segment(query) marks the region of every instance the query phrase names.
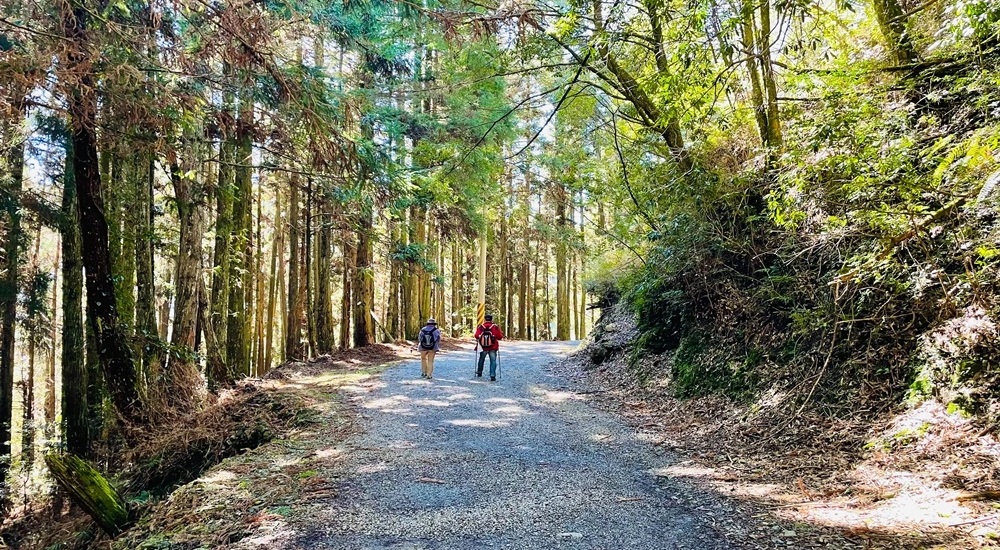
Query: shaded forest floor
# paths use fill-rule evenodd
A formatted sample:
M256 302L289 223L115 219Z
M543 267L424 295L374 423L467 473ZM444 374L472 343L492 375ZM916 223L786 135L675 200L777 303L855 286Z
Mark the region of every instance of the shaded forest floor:
M913 408L900 408L892 415L873 418L859 402L855 418L837 418L825 415L817 404L788 412L789 395L766 393L752 403L736 403L718 395L684 400L674 397L670 377L670 354L640 356L637 363L628 350L637 333L633 321L617 315L609 331L616 353L596 366L591 361L592 350L583 349L551 369L571 382L569 389L595 397L595 402L624 415L633 425L648 432L659 447L677 454L679 462L670 472L734 499L745 513L761 518L769 516L789 524L807 525L843 536L865 548L938 548L945 549L1000 548L1000 494L994 490L1000 467L1000 445L992 432L932 400Z
M214 405L155 434L142 435L135 446L124 451L135 460L120 477L147 487L160 476L198 478L176 488L162 499L152 498L143 490L128 502L140 518L136 525L115 539L107 537L82 511L59 496L32 500L30 512L22 507L6 518L0 536L0 546L32 550L86 548L214 548L271 527L286 513L283 502L306 500L328 494L332 481L316 476L318 465L337 458L337 444L353 432L353 414L346 409L345 394L375 382L382 369L393 362L415 357L408 344L401 342L345 351L303 362L289 362L268 373L263 380L248 381L222 394ZM197 471L183 472L175 471L188 458L179 453L210 454L220 452L212 440L225 438L235 432L253 432L256 448L237 449L235 455L196 464Z

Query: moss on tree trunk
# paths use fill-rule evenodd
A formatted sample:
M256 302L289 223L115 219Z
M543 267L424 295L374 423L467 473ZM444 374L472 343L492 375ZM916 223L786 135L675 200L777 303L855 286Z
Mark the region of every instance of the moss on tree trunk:
M124 530L131 522L123 500L106 479L96 470L86 462L75 455L51 453L45 456L45 461L56 480L71 496L74 502L80 505L108 534L115 535Z

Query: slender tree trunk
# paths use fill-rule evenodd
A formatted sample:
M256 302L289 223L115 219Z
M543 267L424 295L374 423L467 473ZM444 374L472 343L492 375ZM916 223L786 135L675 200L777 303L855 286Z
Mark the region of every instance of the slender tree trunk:
M416 262L408 261L404 268L404 291L405 295L404 308L405 325L404 337L409 340L415 339L421 326L420 297L420 282L419 273L421 268ZM409 217L407 243L410 247L421 244L417 236L417 226L422 223L422 219L417 214L417 206L411 206L409 210Z
M354 272L354 321L353 339L355 347L363 347L375 343L375 328L372 316L372 312L374 308L374 291L375 285L373 259L373 243L372 234L374 230L371 207L363 206L358 222L357 238L358 242Z
M171 180L174 188L180 232L175 273L175 298L173 328L171 336L171 344L175 350L168 361L166 387L163 395L170 406L181 412L192 410L195 405L195 389L200 386L198 370L194 358L199 308L199 287L201 280L201 267L202 255L201 244L204 233L204 217L202 205L204 198L203 184L189 175L194 172L196 148L188 143L185 152L185 164L183 168L174 162L171 166Z
M250 332L253 303L252 267L253 263L251 230L253 201L251 175L252 150L251 129L253 122L253 106L249 98L242 98L236 139L235 178L233 208L233 224L230 274L229 311L227 331L227 350L225 356L232 378L250 375Z
M418 302L419 306L418 319L418 331L420 325L428 318L432 315L430 300L431 292L431 281L430 272L422 266L418 269ZM416 232L416 241L421 245L422 255L426 258L428 250L427 212L425 207L417 207ZM416 332L411 337L416 338Z
M914 62L918 57L912 39L907 29L907 19L904 14L901 4L898 0L872 0L872 5L875 16L889 51L891 62L899 65Z
M768 138L767 142L774 155L778 154L783 144L783 139L778 107L777 86L773 66L771 52L772 29L770 11L770 0L762 0L760 4L760 25L759 48L761 59L761 74L766 97L767 107Z
M61 366L62 370L62 414L66 427L66 451L86 457L90 444L87 398L92 393L88 389L87 368L83 322L83 259L80 252L80 225L76 202L76 179L73 173L73 141L66 138L66 169L63 174L62 225L62 307L63 313Z
M220 141L219 150L220 159L215 194L216 205L215 238L210 309L212 324L215 340L223 344L228 343L228 322L232 275L231 270L234 190L235 186L233 169L231 165L235 156L235 140L230 137L225 137ZM235 381L232 372L226 364L226 350L224 346L220 351L221 362L210 362L207 376L209 389L214 392L220 387L228 387Z
M56 344L58 337L59 320L57 315L58 307L58 294L60 279L61 251L61 239L57 239L56 256L52 270L54 275L52 283L52 297L50 305L52 320L49 336L49 352L46 359L45 394L45 435L47 440L55 440L55 423L57 415L56 360Z
M747 56L746 65L751 87L751 100L760 137L764 147L769 147L769 128L767 108L765 101L758 60L758 50L755 30L756 26L756 18L752 3L748 0L744 0L740 22L742 43L745 50L751 54Z
M302 307L299 277L301 270L300 262L301 254L299 239L300 210L299 187L300 181L297 174L291 174L289 212L289 257L287 299L288 305L285 329L285 359L299 359L303 358L301 323Z
M352 235L345 231L343 234L343 242L342 247L343 251L342 280L342 295L340 317L341 320L339 337L340 349L345 350L349 348L351 343L351 332L350 328L351 322L353 291L353 271L355 260L355 248L354 244L350 242Z
M71 0L72 13L64 15L66 37L71 44L68 49L66 69L69 74L79 74L79 85L70 90L66 104L72 121L73 165L77 186L83 260L86 276L88 317L94 320L95 338L101 369L114 406L119 415L128 422L138 420L142 413L142 405L137 394L137 374L126 332L120 327L108 245L108 225L104 217L103 188L98 166L97 142L95 133L97 104L93 79L86 53L89 49L86 28L87 9L81 0Z
M0 510L5 509L8 496L5 483L11 452L13 409L14 359L17 304L23 235L21 224L20 199L22 190L24 165L24 140L18 129L10 128L7 134L15 141L7 156L7 165L9 169L8 183L0 189L3 195L4 219L6 226L6 238L4 249L6 259L5 270L0 291L0 355ZM25 108L23 101L15 105L17 112L23 115Z
M135 251L137 299L136 306L136 331L140 336L141 361L140 380L142 386L148 388L150 380L155 376L159 376L160 362L159 346L155 345L158 337L156 319L154 272L154 227L153 223L155 209L153 192L154 176L154 160L150 154L143 155L141 177L136 178L137 211L136 244Z
M449 320L450 333L452 337L456 337L460 336L461 325L460 324L461 293L462 281L462 265L460 259L460 237L454 236L451 245L451 313Z
M316 332L316 354L330 354L336 347L333 313L332 279L333 275L333 210L325 196L318 210L320 214L316 258L316 301L314 305Z
M266 276L263 271L262 224L262 189L265 181L263 174L259 174L256 197L255 246L255 272L256 288L254 304L255 318L255 329L254 362L253 376L258 377L263 371L264 355L263 351L264 341L264 313L267 307L265 302L268 295L266 291Z
M400 235L398 223L390 218L389 223L390 229L390 259L388 263L390 271L388 287L388 302L386 320L388 331L393 340L400 338L402 324L400 318L401 269L401 263L397 260L392 258L396 250L400 245Z
M267 296L267 306L266 337L262 375L271 370L273 363L273 336L277 332L275 311L278 288L278 281L284 274L279 268L279 263L283 266L283 259L279 261L280 253L284 246L284 232L282 222L282 194L279 187L275 189L275 212L274 225L275 237L272 241L269 284Z
M304 247L304 264L303 268L305 288L304 302L306 311L306 330L308 346L304 355L311 356L315 354L317 348L316 335L316 314L314 301L315 285L315 260L313 235L315 230L313 222L314 203L313 190L313 183L311 179L307 179L306 198Z
M568 277L567 244L568 234L567 225L567 198L569 193L563 185L559 184L554 190L556 237L555 249L556 275L557 284L556 295L556 340L568 340L570 336L570 325L569 282Z

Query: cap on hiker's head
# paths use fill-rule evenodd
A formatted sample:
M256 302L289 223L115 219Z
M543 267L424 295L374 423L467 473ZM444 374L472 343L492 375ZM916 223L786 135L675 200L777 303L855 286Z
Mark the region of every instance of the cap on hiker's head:
M486 314L484 318L485 321L491 321L493 320L493 316L490 314Z
M435 325L437 324L435 319L434 318L430 318L427 320L427 324L431 325Z

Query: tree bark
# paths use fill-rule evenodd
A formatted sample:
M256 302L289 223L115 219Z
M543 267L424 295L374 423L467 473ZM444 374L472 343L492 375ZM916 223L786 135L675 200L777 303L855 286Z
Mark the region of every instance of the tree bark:
M896 65L901 65L911 63L917 60L918 56L907 28L907 19L904 14L902 7L898 0L872 0L872 7L882 35L888 48L891 62Z
M159 375L161 358L156 343L158 339L156 316L154 272L154 212L155 208L153 192L154 176L154 163L152 155L143 155L143 164L142 177L136 178L137 192L137 226L136 230L137 240L135 249L136 257L136 281L137 291L136 314L136 332L140 335L141 359L140 382L147 386L150 380Z
M195 392L200 383L195 357L195 345L199 308L199 285L201 281L201 244L204 232L204 218L202 204L204 199L203 184L195 179L192 159L188 157L185 161L185 171L176 163L171 163L171 179L175 193L180 233L175 270L175 294L174 317L171 344L174 349L168 364L165 396L169 405L181 412L192 410L195 403ZM189 149L186 154L193 157L195 152Z
M4 267L6 271L0 289L0 365L0 489L4 489L11 452L10 442L12 437L15 338L18 290L20 285L21 250L23 246L23 233L21 223L20 201L23 183L24 151L24 141L18 129L10 128L9 135L15 141L8 154L7 163L10 172L6 179L8 183L1 188L6 229L6 239L4 245L6 261ZM26 111L22 99L14 106L21 116ZM7 499L6 491L0 490L0 509L5 508L4 504Z
M300 232L299 227L300 221L299 176L292 173L290 188L289 215L288 225L289 237L289 257L287 299L288 307L285 328L285 359L303 359L304 355L302 347L301 312L302 307L299 276L301 272Z
M371 207L363 206L358 222L357 238L358 242L354 272L354 314L353 341L355 347L363 347L375 343L375 327L372 315L374 307L374 288L373 243L372 234L374 229L373 224Z
M113 536L123 531L131 522L124 500L111 485L106 478L86 462L73 454L58 454L52 453L45 456L45 461L51 473L77 504L94 519L105 532Z
M233 227L230 271L229 306L226 359L232 378L250 375L250 333L253 302L252 241L251 237L253 201L250 164L252 159L251 127L253 123L253 106L249 98L241 98L236 140L236 160L233 208Z
M71 0L70 5L72 12L64 16L66 37L71 44L67 51L66 75L80 74L77 81L71 83L67 95L67 105L72 124L73 156L73 167L77 183L81 241L86 278L88 317L94 320L95 340L102 372L115 409L123 419L130 422L138 420L142 413L142 405L138 397L136 370L126 333L120 326L110 260L107 221L104 216L103 187L99 171L95 129L97 101L87 53L89 49L86 25L88 11L82 0Z
M230 165L235 154L235 144L233 138L225 137L221 140L219 148L220 159L215 194L216 206L215 239L212 278L211 300L210 304L212 327L216 341L224 344L228 342L228 324L231 272L231 248L233 223L234 173ZM221 362L211 362L207 372L209 390L215 392L219 387L227 387L233 384L234 376L226 364L226 350L224 345L220 351Z

